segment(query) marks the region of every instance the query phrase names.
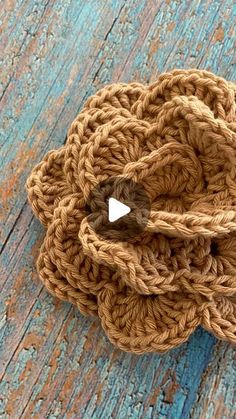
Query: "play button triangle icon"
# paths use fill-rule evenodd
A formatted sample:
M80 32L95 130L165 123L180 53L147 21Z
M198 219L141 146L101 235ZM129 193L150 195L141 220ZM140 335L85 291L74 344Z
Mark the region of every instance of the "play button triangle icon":
M116 199L112 197L110 197L108 201L108 216L109 222L114 222L126 215L131 211L131 208Z
M145 230L147 224L149 219L150 209L150 199L143 185L135 182L125 177L118 176L116 177L110 177L98 183L91 191L86 201L86 217L90 227L102 240L116 242L127 241L129 242L135 238L139 238Z

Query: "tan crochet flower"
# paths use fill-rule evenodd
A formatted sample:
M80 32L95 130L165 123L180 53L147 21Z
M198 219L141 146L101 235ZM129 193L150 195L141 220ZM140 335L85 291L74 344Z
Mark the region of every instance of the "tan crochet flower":
M136 83L126 84L114 84L106 87L90 98L70 127L66 144L58 150L49 152L44 159L33 171L27 182L28 196L34 212L46 228L46 236L40 252L37 267L40 278L51 293L76 305L83 314L98 315L109 339L122 350L140 353L157 351L164 352L187 340L197 326L201 325L219 338L232 343L236 343L236 106L235 102L236 85L205 71L193 70L176 70L161 75L155 83L149 86ZM85 208L87 200L94 187L112 176L118 176L138 182L148 194L151 204L149 220L143 233L134 239L116 242L105 240L92 229ZM99 221L99 211L94 216Z

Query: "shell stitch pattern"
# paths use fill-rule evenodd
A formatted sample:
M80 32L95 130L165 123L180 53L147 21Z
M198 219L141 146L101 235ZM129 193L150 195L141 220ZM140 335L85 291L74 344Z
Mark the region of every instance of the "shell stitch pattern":
M82 313L99 316L103 328L111 342L123 350L140 354L147 352L164 352L186 341L196 328L201 325L220 339L236 344L236 85L206 71L194 70L176 70L160 75L154 84L147 86L137 83L108 85L89 99L70 127L65 145L58 150L50 151L39 165L35 167L27 181L27 188L29 201L35 214L46 228L46 235L38 257L37 267L40 278L51 293L76 305ZM143 236L132 241L111 243L97 235L89 224L85 210L86 201L93 187L112 176L121 176L142 184L150 199L151 211Z

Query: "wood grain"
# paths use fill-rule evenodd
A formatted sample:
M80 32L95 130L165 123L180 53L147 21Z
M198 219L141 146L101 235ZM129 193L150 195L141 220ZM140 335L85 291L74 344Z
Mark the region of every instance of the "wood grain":
M180 1L126 0L88 1L76 0L2 0L0 11L0 61L1 65L0 86L0 223L1 327L1 363L0 416L4 418L158 418L231 419L236 415L235 402L235 351L199 328L189 342L164 356L148 355L139 357L123 353L113 348L104 335L97 320L83 317L69 304L59 302L48 295L39 282L35 270L35 262L44 231L28 207L24 184L30 171L49 149L57 148L64 142L68 127L87 97L104 84L120 80L150 82L161 72L175 67L182 68L195 67L208 69L228 79L236 80L235 28L236 10L235 1L207 0Z

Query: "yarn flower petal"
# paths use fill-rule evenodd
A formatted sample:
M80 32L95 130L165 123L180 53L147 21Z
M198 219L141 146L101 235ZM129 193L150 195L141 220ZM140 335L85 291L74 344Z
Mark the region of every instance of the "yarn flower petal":
M65 147L60 148L62 149L50 151L45 157L44 160L35 167L28 179L26 185L28 193L28 198L32 205L32 209L41 222L43 224L47 226L52 219L54 210L57 206L62 198L68 196L72 193L72 189L66 180L63 170L64 163Z
M107 286L98 294L98 310L102 323L104 329L111 342L123 350L141 354L147 352L164 352L186 341L200 323L201 319L198 313L198 305L191 296L176 292L174 293L170 292L155 298L151 297L140 296L126 288L122 288L113 284Z

